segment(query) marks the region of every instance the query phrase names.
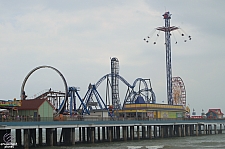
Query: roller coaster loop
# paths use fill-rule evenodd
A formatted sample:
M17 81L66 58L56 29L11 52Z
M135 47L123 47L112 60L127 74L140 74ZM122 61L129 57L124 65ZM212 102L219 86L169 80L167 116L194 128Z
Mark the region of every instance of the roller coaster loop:
M25 100L27 96L26 95L24 90L26 82L31 74L37 70L43 68L49 68L55 71L59 74L63 81L65 89L65 97L63 103L64 104L61 104L60 108L59 108L57 113L55 114L59 114L59 113L64 111L65 106L64 106L66 102L68 99L68 90L67 83L64 77L60 71L55 68L51 66L39 66L35 68L28 73L24 80L22 84L21 91L21 99L24 100Z

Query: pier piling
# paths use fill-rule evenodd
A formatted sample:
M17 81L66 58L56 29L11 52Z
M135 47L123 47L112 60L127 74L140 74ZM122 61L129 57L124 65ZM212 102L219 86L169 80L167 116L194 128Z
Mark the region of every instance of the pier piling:
M22 129L14 128L15 132L15 142L17 143L17 147L23 147L24 149L28 149L32 146L33 147L46 145L49 146L54 146L61 145L65 146L76 145L76 141L80 143L85 143L108 142L117 141L121 140L126 141L130 140L151 139L171 137L176 137L195 136L215 134L219 134L223 133L223 123L216 125L216 123L192 123L194 124L186 123L176 123L172 124L158 123L146 123L134 124L130 123L127 125L121 124L115 121L115 126L110 125L112 124L98 125L93 126L89 124L85 125L72 125L69 127L62 124L62 128L58 127L49 127L49 125L42 128L38 127L26 126ZM12 135L11 133L12 129L7 128L3 129L0 129L0 134L2 137L0 137L0 141L4 143L4 139L4 135ZM57 139L59 129L61 129L61 133L59 140ZM43 138L43 133L45 135Z

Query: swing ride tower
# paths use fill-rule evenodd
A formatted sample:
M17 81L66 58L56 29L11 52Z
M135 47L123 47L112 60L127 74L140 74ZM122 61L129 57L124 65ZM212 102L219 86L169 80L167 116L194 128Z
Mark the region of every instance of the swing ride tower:
M162 15L165 21L165 26L156 28L157 30L165 32L165 38L166 54L166 66L167 82L167 97L168 103L169 105L173 105L172 94L172 73L171 56L171 41L170 39L171 33L169 32L179 29L178 27L174 26L170 26L170 23L171 15L173 15L168 12L166 12Z

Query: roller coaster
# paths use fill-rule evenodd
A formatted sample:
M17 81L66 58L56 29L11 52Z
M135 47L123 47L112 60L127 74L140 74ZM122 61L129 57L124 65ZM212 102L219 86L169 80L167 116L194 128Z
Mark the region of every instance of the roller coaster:
M152 104L156 103L156 97L151 86L151 81L148 79L138 78L134 80L133 84L128 83L119 73L119 61L116 57L111 58L111 73L107 74L102 77L94 84L89 84L88 89L83 99L79 94L79 88L75 87L68 87L65 79L61 72L55 68L51 66L40 66L35 68L31 71L27 75L24 80L21 89L21 99L25 100L27 96L24 89L26 82L31 74L37 70L43 68L49 68L57 72L63 80L65 89L64 92L51 90L46 90L37 96L32 99L41 98L47 98L50 103L55 107L56 111L56 115L64 113L72 114L77 112L83 115L90 115L90 111L94 109L107 110L110 116L113 116L113 111L123 109L125 105L132 104L140 104L144 103L148 104L152 103ZM185 87L183 81L180 77L172 77L171 56L171 45L170 38L172 31L180 29L180 28L174 26L170 26L171 13L166 12L162 15L165 21L165 26L156 28L155 30L161 31L165 32L166 58L167 85L167 95L168 105L181 105L186 108L186 92ZM106 80L106 94L104 99L99 92L98 87ZM119 93L119 84L120 82L126 86L126 90L125 97L121 97ZM143 40L149 43L150 36L149 36ZM191 36L188 35L189 40L191 40ZM180 35L184 36L184 32ZM184 42L188 41L185 38ZM158 39L159 34L157 34ZM121 100L123 102L121 105ZM77 101L78 98L79 104ZM156 42L153 43L156 44Z
M87 113L84 111L87 106L88 108L89 109L85 111L89 111L92 110L94 107L96 110L97 105L99 105L99 108L103 110L103 109L108 110L119 110L123 108L125 104L131 104L137 102L138 98L138 97L142 99L141 103L156 103L156 97L153 91L150 83L150 79L146 79L138 78L134 81L133 85L129 84L123 77L119 75L115 75L116 78L118 79L127 86L127 89L126 94L124 98L124 102L122 107L121 105L117 106L120 108L116 108L106 103L111 99L108 99L110 94L109 91L112 86L109 78L114 76L112 74L108 74L99 79L96 84L91 85L90 83L89 88L83 100L84 104L81 104L78 109L80 110L82 107L82 113ZM106 96L105 100L102 99L98 91L97 90L98 87L105 79L107 83L106 88ZM138 91L135 91L135 87L138 86ZM144 88L141 88L142 85L140 84L144 84ZM96 101L93 99L96 99L97 102L93 102ZM85 104L86 106L86 107L84 106Z
M55 116L59 114L67 113L71 115L72 114L78 112L82 115L90 115L90 111L94 109L107 110L110 116L114 116L112 111L123 109L124 104L141 103L156 103L156 98L155 94L152 89L150 79L137 78L132 84L128 83L124 78L117 73L113 73L113 70L111 73L107 74L102 77L94 84L89 84L88 90L83 99L79 94L79 88L75 87L68 87L66 80L62 73L57 69L51 66L43 66L39 66L30 71L25 78L22 84L20 96L21 96L21 100L28 100L25 92L25 85L29 77L36 71L40 69L47 68L51 69L58 73L62 79L64 84L64 88L65 88L64 92L60 91L55 91L50 88L49 90L44 90L31 99L45 99L47 98L50 103L55 107L56 111ZM123 83L127 88L126 94L123 98L123 103L121 106L120 97L117 90L118 88L119 81ZM106 96L104 100L98 90L98 87L106 80ZM79 104L77 104L77 100L79 100ZM111 99L110 96L110 91L111 93Z

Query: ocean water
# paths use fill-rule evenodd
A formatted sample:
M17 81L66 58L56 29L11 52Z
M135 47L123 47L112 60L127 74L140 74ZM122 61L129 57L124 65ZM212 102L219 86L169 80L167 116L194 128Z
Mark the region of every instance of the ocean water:
M211 135L196 136L184 137L178 137L168 138L158 139L160 138L149 140L139 140L130 141L132 140L126 141L113 142L97 143L77 144L73 146L67 146L41 147L35 148L38 149L225 149L225 134L218 134L214 135L215 134Z

